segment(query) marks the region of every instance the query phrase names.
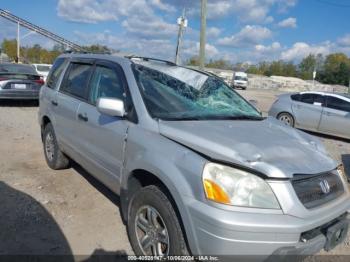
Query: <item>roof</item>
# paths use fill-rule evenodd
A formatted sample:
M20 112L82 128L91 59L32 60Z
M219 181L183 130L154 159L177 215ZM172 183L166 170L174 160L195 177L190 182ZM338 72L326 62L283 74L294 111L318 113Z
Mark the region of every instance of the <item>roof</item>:
M303 92L300 92L300 94L313 94L326 95L336 97L347 101L350 102L350 94L340 93L325 92L319 91L307 91Z

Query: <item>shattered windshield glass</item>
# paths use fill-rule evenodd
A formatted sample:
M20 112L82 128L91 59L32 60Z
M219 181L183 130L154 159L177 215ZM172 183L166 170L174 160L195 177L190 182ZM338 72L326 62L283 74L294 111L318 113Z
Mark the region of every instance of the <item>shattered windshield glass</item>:
M198 120L221 119L245 119L258 120L262 119L261 115L255 108L217 77L207 75L197 71L181 67L169 66L165 66L154 69L140 64L134 64L134 73L147 108L152 117L167 120Z

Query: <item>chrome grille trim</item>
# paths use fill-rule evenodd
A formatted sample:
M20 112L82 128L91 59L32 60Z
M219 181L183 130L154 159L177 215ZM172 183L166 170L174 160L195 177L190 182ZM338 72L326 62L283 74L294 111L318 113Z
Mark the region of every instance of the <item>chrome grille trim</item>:
M309 209L317 207L329 202L337 198L344 193L344 189L342 181L339 175L335 174L331 172L321 174L308 176L306 175L295 175L292 180L292 184L295 191L299 199L304 206Z

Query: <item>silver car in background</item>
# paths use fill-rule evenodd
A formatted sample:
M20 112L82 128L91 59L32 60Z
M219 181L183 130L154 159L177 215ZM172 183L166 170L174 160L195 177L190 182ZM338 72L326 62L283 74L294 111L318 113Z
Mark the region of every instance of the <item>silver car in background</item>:
M340 137L350 139L350 94L341 94L322 92L301 92L303 93L289 94L284 94L279 96L272 106L269 112L269 116L275 117L290 126L302 129L316 132Z

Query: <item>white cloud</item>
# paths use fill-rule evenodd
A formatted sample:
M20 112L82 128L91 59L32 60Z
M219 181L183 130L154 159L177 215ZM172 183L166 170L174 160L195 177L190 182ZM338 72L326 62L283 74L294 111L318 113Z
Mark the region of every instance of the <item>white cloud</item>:
M310 54L322 54L326 55L330 53L330 52L334 50L334 48L330 42L325 42L318 45L310 45L304 42L297 42L290 48L286 50L281 53L281 59L288 61L292 61L299 60L309 55Z
M219 19L232 15L232 17L237 17L241 22L248 23L271 23L273 18L269 14L272 8L276 6L279 10L284 12L290 8L295 6L298 0L214 0L208 2L207 7L208 13L208 19ZM199 15L200 11L200 1L194 1L193 0L182 4L189 7L190 14L195 14ZM167 0L167 2L177 5L176 4L177 1L173 0Z
M279 12L285 13L289 9L297 5L298 0L280 0L278 4L279 8Z
M218 40L218 44L223 46L240 47L245 47L258 44L262 41L266 39L271 38L272 34L271 30L265 27L253 25L246 25L241 31L236 34L229 37L225 37Z
M150 0L149 3L154 6L163 11L170 12L175 12L176 10L176 8L172 5L164 3L162 0Z
M208 27L206 31L206 34L208 38L217 38L221 33L221 29L216 27Z
M175 57L175 44L167 39L143 39L132 37L127 37L124 35L115 36L117 35L112 35L110 31L107 30L101 33L87 33L79 31L75 31L76 39L78 39L85 45L98 44L105 45L114 50L118 50L122 52L127 53L146 56L150 56L167 59L172 59L172 53Z
M193 56L198 55L200 46L200 43L195 41L185 41L182 50L184 55L191 56ZM219 50L213 45L209 44L206 44L206 58L209 59L214 57L218 55L219 54Z
M93 23L104 21L113 20L117 20L119 12L115 12L114 8L109 10L110 1L106 1L84 0L75 1L69 0L59 0L57 7L58 16L59 16L67 20L76 22Z
M273 42L272 44L267 46L261 45L256 45L255 47L255 51L262 53L268 53L273 52L277 50L280 50L281 48L281 44L278 42Z
M122 26L130 33L136 34L141 37L151 38L168 37L175 36L178 29L178 26L175 24L170 24L165 22L162 18L154 16L155 17L149 17L148 19L144 20L138 17L131 16L122 22Z
M297 19L293 17L289 17L289 18L283 20L278 23L278 26L282 28L296 28L297 26Z
M337 43L342 47L350 47L350 34L347 34L337 40Z

